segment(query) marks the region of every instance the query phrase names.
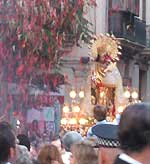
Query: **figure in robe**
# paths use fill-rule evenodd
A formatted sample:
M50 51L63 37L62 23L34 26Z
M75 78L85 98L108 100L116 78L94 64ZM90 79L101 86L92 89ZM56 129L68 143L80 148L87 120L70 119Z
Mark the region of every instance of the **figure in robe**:
M116 64L119 59L120 51L121 47L119 42L118 41L114 36L106 35L101 35L97 37L92 41L91 49L92 53L92 56L95 62L95 68L94 73L92 76L92 80L93 80L95 84L100 86L101 84L108 87L108 88L111 87L115 89L114 100L114 102L112 102L112 108L115 109L115 113L117 113L117 111L118 107L126 104L126 100L124 97L124 92L122 82L122 78Z

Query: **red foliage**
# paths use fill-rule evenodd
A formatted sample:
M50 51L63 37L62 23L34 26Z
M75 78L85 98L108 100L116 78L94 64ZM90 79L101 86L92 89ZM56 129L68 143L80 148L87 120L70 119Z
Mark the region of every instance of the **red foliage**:
M0 70L1 74L0 79L2 87L4 91L0 92L5 94L5 97L10 94L8 90L8 84L13 83L17 84L19 89L19 94L23 97L22 102L27 100L28 91L27 87L34 78L35 80L38 75L43 76L43 79L46 79L47 74L49 74L53 67L61 56L65 54L59 51L62 47L64 40L66 34L70 33L74 34L73 28L78 22L76 18L76 13L82 12L85 0L69 1L71 0L33 0L1 0L0 3L0 66ZM56 87L59 80L53 79L53 86ZM49 86L49 79L43 80L46 85ZM9 100L7 99L4 106L8 108ZM95 0L92 0L92 5L95 5Z

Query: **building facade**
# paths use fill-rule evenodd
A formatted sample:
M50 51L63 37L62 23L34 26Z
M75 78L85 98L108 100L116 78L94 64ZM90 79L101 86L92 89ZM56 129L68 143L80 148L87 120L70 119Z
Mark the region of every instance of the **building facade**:
M149 54L149 16L148 12L150 7L149 1L144 0L128 1L130 0L121 1L113 0L109 0L108 5L107 3L109 9L108 13L108 31L109 33L113 33L120 41L123 49L122 52L122 56L120 61L118 64L118 66L122 75L123 81L125 86L128 85L138 90L139 94L139 98L143 101L150 101L149 92Z

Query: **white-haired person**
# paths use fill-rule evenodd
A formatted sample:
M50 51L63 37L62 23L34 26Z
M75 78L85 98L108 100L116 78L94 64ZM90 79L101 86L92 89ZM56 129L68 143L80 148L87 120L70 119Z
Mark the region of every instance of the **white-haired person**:
M81 134L75 131L70 131L66 133L62 138L62 143L65 150L64 154L62 154L62 157L64 164L70 164L71 154L72 156L71 149L71 148L74 144L79 142L82 141L83 138L82 138Z
M22 145L17 145L17 154L16 163L14 164L32 164L32 160L31 160L29 152L26 146Z

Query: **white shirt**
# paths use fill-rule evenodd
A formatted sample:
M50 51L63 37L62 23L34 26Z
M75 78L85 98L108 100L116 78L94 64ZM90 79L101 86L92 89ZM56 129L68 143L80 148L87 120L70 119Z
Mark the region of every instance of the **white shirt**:
M62 159L64 164L70 164L70 161L72 153L70 152L65 152L65 153L61 155Z
M139 162L128 155L124 153L123 153L119 155L119 159L120 159L131 164L141 164L143 163Z

